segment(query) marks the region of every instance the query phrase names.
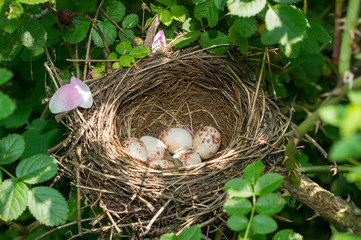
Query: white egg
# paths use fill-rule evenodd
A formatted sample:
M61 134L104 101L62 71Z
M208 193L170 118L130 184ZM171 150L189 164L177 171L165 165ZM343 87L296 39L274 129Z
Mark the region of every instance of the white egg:
M171 169L175 167L173 163L171 161L163 159L159 159L151 161L150 160L150 165L152 168L159 169Z
M145 145L140 139L136 138L126 138L121 144L122 146L131 157L135 158L144 162L148 161L147 160L147 151Z
M148 160L153 161L151 160L163 159L165 158L165 154L166 146L163 142L156 138L151 136L144 136L139 139L145 144L148 156Z
M195 151L191 150L182 150L173 155L173 158L177 158L178 159L186 166L188 166L198 164L202 162L201 157Z
M194 148L195 151L199 154L202 159L209 159L213 157L217 152L221 144L221 135L219 131L215 128L210 126L205 126L200 129L195 133L193 142Z
M164 142L168 149L171 154L174 154L178 150L182 148L191 148L192 146L192 136L189 132L182 128L169 128L171 129L164 130L160 135L159 139Z

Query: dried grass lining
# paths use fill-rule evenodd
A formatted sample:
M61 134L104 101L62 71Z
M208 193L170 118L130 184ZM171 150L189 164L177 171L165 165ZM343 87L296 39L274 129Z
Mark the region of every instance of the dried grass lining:
M140 62L137 69L132 68L116 72L92 83L90 87L95 96L95 106L87 110L75 110L69 125L74 142L62 158L65 170L77 183L81 190L93 204L101 206L115 229L123 227L130 227L140 236L147 234L156 236L169 231L178 231L191 224L210 225L222 214L222 206L226 198L223 187L228 180L241 175L243 170L249 163L261 159L269 170L280 162L279 148L287 125L281 119L277 108L257 86L257 81L243 64L226 56L218 57L201 52L194 55L188 54L175 58L169 58L158 55ZM222 135L222 145L218 154L212 159L195 166L171 170L155 170L126 156L122 151L120 142L127 137L140 137L144 135L158 136L163 129L176 126L186 126L195 131L204 125L211 125L219 129Z

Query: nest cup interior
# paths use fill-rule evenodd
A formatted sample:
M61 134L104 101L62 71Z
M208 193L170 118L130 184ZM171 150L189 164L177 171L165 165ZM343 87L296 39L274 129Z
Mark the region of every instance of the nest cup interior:
M95 106L86 111L74 113L74 124L73 131L79 140L76 144L80 148L74 148L69 154L79 161L73 164L74 170L80 166L80 186L84 186L82 190L91 202L101 204L104 211L108 211L118 224L136 229L139 234L159 234L170 231L177 231L187 225L197 223L202 226L210 224L223 214L222 206L226 198L223 188L227 181L242 174L244 167L256 160L262 160L268 170L280 161L279 155L275 154L281 142L281 136L285 125L280 118L277 109L257 85L254 75L240 62L231 60L227 57L216 57L202 53L195 55L185 55L174 59L158 56L144 60L135 68L119 71L93 83L91 87L94 97ZM221 132L222 145L216 156L197 165L177 169L163 170L153 169L146 164L138 161L125 154L120 142L129 137L138 137L149 135L158 138L160 133L167 128L184 126L194 131L204 126L213 126ZM83 152L80 159L75 150ZM75 178L75 170L70 174Z

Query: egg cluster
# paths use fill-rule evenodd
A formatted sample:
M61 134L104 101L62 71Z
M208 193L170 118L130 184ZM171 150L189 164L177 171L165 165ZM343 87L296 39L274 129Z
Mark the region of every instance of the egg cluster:
M188 166L198 164L205 160L212 158L217 152L221 144L221 137L220 132L215 128L210 126L206 126L201 128L192 136L191 132L186 130L186 128L172 128L164 130L160 135L159 139L151 136L144 136L139 139L137 138L126 138L121 144L122 146L129 155L134 158L144 162L148 162L151 167L159 169L170 169L182 166Z

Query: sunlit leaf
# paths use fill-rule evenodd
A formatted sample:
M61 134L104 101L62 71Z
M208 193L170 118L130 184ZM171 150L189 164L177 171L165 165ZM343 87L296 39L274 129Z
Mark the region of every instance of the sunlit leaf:
M199 21L197 19L193 18L190 18L186 19L182 26L182 29L186 32L190 32L197 31L201 29L201 25Z
M331 240L361 240L361 237L356 235L354 235L350 233L337 233L332 236Z
M255 184L257 180L258 180L262 173L263 169L263 165L262 161L256 161L250 164L244 169L243 173L244 179L248 181L249 183L254 184Z
M160 21L167 26L169 26L172 22L173 19L171 14L169 10L165 9L161 11L159 17Z
M124 41L126 42L122 42L117 45L116 48L117 53L121 54L119 55L124 55L129 53L132 48L132 44L130 42Z
M161 240L177 240L179 239L177 235L174 233L167 233L163 235L162 235L160 239Z
M252 188L249 182L243 179L239 178L234 178L230 180L225 184L225 190L229 195L237 197L244 197L246 198L252 196L253 194Z
M19 27L19 28L18 32L20 41L23 45L30 49L37 50L43 47L45 44L47 37L47 32L44 26L37 21L31 18L26 18L23 25Z
M272 240L303 240L303 239L302 235L299 234L290 229L285 229L278 231L272 238Z
M33 5L47 2L49 0L18 0L16 1L22 3L26 4Z
M130 67L132 64L133 63L135 62L135 58L133 56L127 55L123 55L125 56L120 56L118 60L118 61L120 65L120 66L125 67Z
M227 0L227 6L231 14L234 15L241 17L249 17L254 16L260 12L265 6L266 4L266 0Z
M335 105L331 106L328 106L324 107L319 110L319 115L322 120L326 123L330 124L334 126L341 126L343 122L343 120L346 114L346 107L344 106L339 105L333 106Z
M178 21L183 22L186 20L189 15L188 11L184 6L178 5L172 5L170 8L171 14L173 18L174 19Z
M136 58L143 58L147 56L150 52L151 51L147 48L143 46L137 46L135 47L130 51L129 55Z

